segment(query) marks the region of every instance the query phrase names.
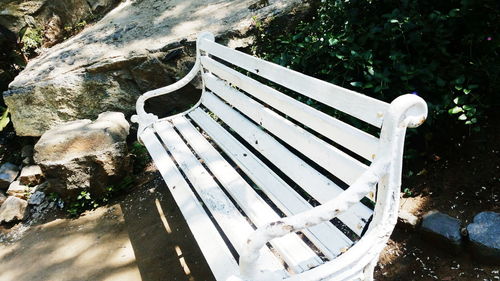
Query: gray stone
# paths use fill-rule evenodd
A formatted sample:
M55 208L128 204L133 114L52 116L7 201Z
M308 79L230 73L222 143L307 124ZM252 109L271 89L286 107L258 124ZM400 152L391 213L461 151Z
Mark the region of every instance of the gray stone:
M107 112L99 115L98 119L93 122L89 120L80 120L68 122L44 133L36 145L34 159L40 166L48 182L48 187L44 190L48 193L57 192L65 199L72 199L83 190L87 190L96 195L104 193L106 187L117 183L130 172L130 161L127 149L126 138L129 132L129 125L122 113L112 112Z
M443 249L457 253L461 250L462 246L461 225L461 221L457 219L436 211L430 211L423 216L421 229L424 239L430 242L434 245Z
M490 212L481 212L474 217L473 222L467 226L470 243L469 245L474 255L478 258L487 263L500 265L500 213Z
M278 1L268 1L269 5L253 10L248 9L256 0L187 1L175 0L166 2L158 0L142 0L140 1L125 1L109 13L100 21L86 29L66 42L54 46L42 55L30 61L26 67L9 86L9 90L4 92L4 99L11 112L11 119L17 134L21 136L40 136L47 130L67 121L85 118L92 119L103 111L118 111L129 115L135 111L135 100L144 90L153 87L163 86L185 75L194 60L194 42L198 33L205 30L209 30L229 44L231 40L251 37L251 31L256 20L287 15L296 10L305 10L308 4L301 0ZM105 0L100 1L90 0L92 7ZM243 44L249 44L251 41L237 40ZM190 99L187 105L196 101ZM180 48L180 52L171 52Z
M44 179L44 176L40 166L36 165L30 165L32 166L27 166L22 168L19 178L20 183L24 185L31 186L37 185L41 183Z
M4 163L0 168L0 189L7 189L11 183L15 180L19 172L19 167L11 163Z
M6 193L7 193L8 196L14 196L23 199L27 199L28 195L30 194L31 188L25 185L22 185L19 181L15 181L11 183Z
M44 193L40 191L36 191L29 197L28 202L28 204L33 205L39 205L44 201L45 197L45 193Z
M23 200L16 197L10 196L5 201L0 208L0 223L7 223L25 219L27 214L27 208L28 204L26 200Z

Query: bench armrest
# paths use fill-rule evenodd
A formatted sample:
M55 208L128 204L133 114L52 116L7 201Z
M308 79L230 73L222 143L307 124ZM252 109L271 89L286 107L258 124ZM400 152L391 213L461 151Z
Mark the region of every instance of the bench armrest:
M386 173L390 162L382 158L373 163L351 186L336 197L321 205L304 212L269 223L261 227L257 228L247 241L245 249L240 258L240 274L245 277L250 277L256 273L255 269L255 263L259 256L259 250L269 241L276 238L314 226L323 222L328 221L341 214L357 203L371 191L374 190L376 185Z
M373 190L383 177L388 176L389 186L398 192L400 187L402 153L406 128L412 128L417 127L424 122L427 116L427 106L424 100L417 96L408 94L396 98L391 104L384 118L380 140L379 155L366 171L348 188L336 197L321 205L304 212L269 223L256 229L249 238L240 257L240 273L243 279L255 279L257 272L256 265L259 255L259 250L270 240L317 225L330 220L346 211ZM386 192L380 196L391 196L391 192ZM399 194L397 193L396 202L398 206ZM389 199L385 197L382 201ZM393 217L390 222L395 221Z
M182 88L192 81L201 70L200 52L198 49L200 39L206 39L214 41L214 35L208 32L202 32L198 37L197 41L196 60L194 65L187 75L180 80L170 85L164 87L149 91L145 93L138 98L136 102L136 110L137 114L131 117L131 121L139 124L137 136L139 141L141 134L144 130L146 128L158 120L157 116L151 113L147 113L144 108L145 101L151 98L171 93Z

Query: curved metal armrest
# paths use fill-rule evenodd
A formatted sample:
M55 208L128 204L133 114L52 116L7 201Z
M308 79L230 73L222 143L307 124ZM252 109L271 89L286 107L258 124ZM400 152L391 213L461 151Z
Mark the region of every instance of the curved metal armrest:
M304 212L269 223L256 229L249 238L240 259L240 272L243 278L253 278L257 271L255 270L256 262L259 256L259 250L270 240L283 236L292 232L296 232L330 220L342 213L358 202L369 193L386 173L390 162L384 158L380 158L371 165L351 186L336 197L321 205Z
M147 113L144 108L145 102L148 99L162 95L168 94L177 90L185 86L194 79L200 70L201 63L198 54L197 56L195 64L188 74L180 80L170 85L164 87L149 91L145 93L139 97L136 103L136 109L137 115L133 115L131 118L131 121L139 124L138 135L139 136L145 128L153 123L158 120L157 116L151 113Z

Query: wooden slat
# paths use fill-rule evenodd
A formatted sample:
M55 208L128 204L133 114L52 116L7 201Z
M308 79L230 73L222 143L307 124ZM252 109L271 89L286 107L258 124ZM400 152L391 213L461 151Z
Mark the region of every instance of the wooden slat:
M210 117L200 109L198 109L188 114L228 155L242 170L273 202L282 211L289 216L303 212L312 208L312 206L298 194L268 167L217 123ZM332 259L349 247L353 243L344 234L330 223L324 223L315 226L303 231L306 236L328 257Z
M221 228L224 233L238 253L241 253L248 237L255 231L248 222L224 193L205 168L198 160L174 129L168 121L154 123L154 127L165 145L187 177L202 200ZM268 248L262 248L260 251L259 268L263 270L269 270L272 272L281 271L283 278L285 275L284 268L281 264Z
M209 54L220 58L230 63L290 89L355 117L377 127L381 127L383 119L383 114L388 110L388 104L384 102L329 83L263 60L257 58L229 48L208 40L200 40L199 48Z
M339 187L333 182L320 173L291 152L273 138L264 132L258 127L236 112L211 93L205 92L203 98L203 103L214 112L241 136L251 145L268 159L296 183L320 203L324 203L338 195L344 190ZM352 207L349 212L343 214L338 218L352 230L359 235L372 213L372 211L361 203Z
M202 66L222 79L227 81L260 100L299 122L305 125L333 141L360 155L366 159L372 161L378 146L378 139L367 133L328 115L278 91L255 80L216 61L206 56L201 56Z
M185 117L179 117L172 120L175 126L190 145L201 158L210 170L254 224L258 227L279 219L279 215L271 208L235 170ZM281 238L272 240L270 243L281 255L288 265L296 272L300 272L308 269L313 266L319 265L321 261L317 255L295 234L290 234Z
M207 88L211 90L230 104L238 109L248 117L291 146L340 179L348 184L353 184L367 168L367 166L317 137L271 110L262 105L228 85L222 80L211 74L204 74L204 80ZM215 100L211 93L207 91L203 102L210 103Z
M182 213L191 231L214 275L217 280L227 280L230 276L239 274L239 267L225 243L212 223L210 219L182 176L168 154L154 134L152 128L147 128L140 137L153 159L156 166L160 172Z

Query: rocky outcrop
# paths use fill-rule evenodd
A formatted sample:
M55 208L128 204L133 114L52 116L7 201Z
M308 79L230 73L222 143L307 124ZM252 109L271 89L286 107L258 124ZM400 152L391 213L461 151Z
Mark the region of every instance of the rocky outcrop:
M0 90L4 90L7 85L14 77L19 67L22 67L25 63L25 59L23 53L28 54L35 49L41 47L49 47L61 41L77 29L81 28L86 22L97 18L115 6L121 0L66 0L62 1L44 0L6 0L0 1ZM20 50L24 47L24 51Z
M66 199L72 200L84 189L96 196L105 192L105 188L117 183L130 172L130 162L126 142L126 138L129 132L129 125L122 113L112 112L107 112L99 115L98 119L93 122L89 120L78 120L65 123L44 133L35 146L34 160L41 168L48 182L47 193L56 192Z
M13 222L19 220L24 220L27 214L27 209L28 203L24 200L16 197L10 196L6 200L0 207L0 223L8 223Z
M169 84L186 74L193 62L194 55L193 48L196 35L202 31L211 31L232 47L247 46L250 42L239 39L248 37L255 22L265 18L277 17L291 13L295 10L304 10L305 4L298 0L283 1L279 0L264 1L262 5L255 5L256 0L195 0L191 1L175 0L168 1L158 0L125 1L105 16L102 20L67 41L52 48L39 57L31 61L26 68L10 85L9 90L4 93L4 99L11 112L11 118L17 134L23 136L39 136L49 129L66 121L84 118L94 118L102 111L118 111L128 114L133 114L135 101L139 94L150 89Z

